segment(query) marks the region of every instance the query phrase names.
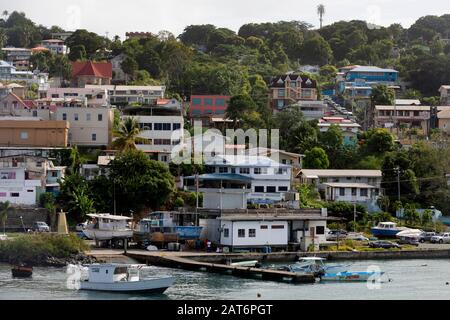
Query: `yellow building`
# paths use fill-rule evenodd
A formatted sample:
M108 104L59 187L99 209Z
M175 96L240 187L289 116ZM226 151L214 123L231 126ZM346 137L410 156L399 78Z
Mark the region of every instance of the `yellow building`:
M65 121L41 120L36 118L16 117L0 117L0 146L9 146L44 147L67 147L68 143L68 138L69 122Z

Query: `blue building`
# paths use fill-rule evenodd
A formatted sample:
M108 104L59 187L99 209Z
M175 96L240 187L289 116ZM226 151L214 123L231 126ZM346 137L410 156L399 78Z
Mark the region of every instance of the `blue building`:
M388 83L396 83L398 80L398 71L391 69L385 69L374 66L359 66L347 72L346 77L345 76L347 82L354 82L358 80L363 80L367 82Z

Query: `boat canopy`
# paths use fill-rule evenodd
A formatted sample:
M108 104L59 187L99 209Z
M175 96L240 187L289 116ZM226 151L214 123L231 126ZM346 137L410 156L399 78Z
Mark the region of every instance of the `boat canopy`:
M107 214L88 214L88 216L92 218L103 219L114 220L118 221L127 220L131 220L134 218L122 216L118 216Z

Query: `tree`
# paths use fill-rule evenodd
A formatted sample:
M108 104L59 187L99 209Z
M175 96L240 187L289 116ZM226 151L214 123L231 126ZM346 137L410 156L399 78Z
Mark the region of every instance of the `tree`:
M394 90L389 88L385 85L378 85L372 90L371 99L373 106L378 105L394 105L395 101L395 94Z
M41 207L46 208L49 214L50 214L51 220L50 226L51 230L54 230L56 223L56 200L53 194L54 193L47 192L42 194L41 193L39 200Z
M305 153L305 157L303 163L304 167L310 169L326 169L329 167L330 163L328 159L328 157L326 153L322 148L316 147Z
M381 156L388 152L393 151L395 146L394 141L394 137L386 129L378 128L370 129L360 135L360 141L362 145L362 153L366 155Z
M174 179L166 165L156 161L150 160L143 152L135 150L128 150L121 154L109 164L109 178L111 182L114 182L116 187L117 207L120 212L127 213L131 210L135 213L139 213L146 208L158 209L165 203L175 189L175 184Z
M3 233L6 234L6 222L8 218L8 213L13 210L13 208L8 200L5 202L0 202L0 217L3 227Z
M319 140L322 147L327 153L329 159L334 168L336 168L334 165L337 160L340 151L343 146L344 138L341 129L338 125L333 124L329 127L327 131L320 134L320 138Z
M114 134L116 137L112 144L113 147L121 152L136 149L136 142L140 141L139 135L141 131L139 123L137 119L133 117L127 117L122 120L118 127L114 132Z
M229 119L234 121L234 127L237 128L237 122L256 110L256 104L248 94L241 94L231 97L229 102L226 115Z
M311 64L315 65L316 64L322 66L328 64L332 57L332 51L329 44L325 40L324 38L319 35L312 35L303 43L302 48L302 52L300 58L303 64Z
M68 56L71 61L82 61L86 59L87 55L86 49L84 45L82 44L78 45L74 45L70 50L70 52Z
M135 76L135 75L138 70L139 66L137 62L134 58L130 57L127 56L123 61L121 65L122 70L128 75L130 75L133 80Z
M94 204L92 198L91 191L87 182L78 172L77 172L66 175L60 182L61 190L58 197L58 201L63 209L68 213L70 217L76 221L82 221L86 214L93 213L94 211Z
M323 25L323 17L325 13L325 6L323 4L319 4L317 8L317 12L319 16L320 22L320 29L322 29Z

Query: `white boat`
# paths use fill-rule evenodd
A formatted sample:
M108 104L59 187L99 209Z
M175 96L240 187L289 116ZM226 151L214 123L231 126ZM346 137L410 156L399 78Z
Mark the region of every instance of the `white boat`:
M258 263L258 261L256 260L252 260L248 261L244 261L232 263L230 263L230 266L243 267L255 267Z
M86 237L92 240L97 240L102 241L116 239L133 238L133 231L130 227L128 222L133 219L129 217L118 216L107 214L88 214L89 217L93 218L93 222L87 225L83 231Z
M162 277L151 279L140 279L140 270L143 266L138 266L115 264L92 264L87 267L88 271L88 277L80 282L80 290L100 291L126 293L162 293L174 284L174 277Z
M5 234L0 234L0 241L4 241L8 240L8 236Z
M374 271L356 272L351 272L345 271L347 272L329 273L324 273L326 274L320 276L320 280L323 281L345 281L356 282L369 281L371 280L376 281L380 279L380 277L385 273L383 272Z
M325 264L326 259L317 257L301 257L296 264L290 266L291 270L295 272L315 273L319 273L323 272L328 273L333 273L344 272L348 270L351 266L350 264L345 265L341 264Z

